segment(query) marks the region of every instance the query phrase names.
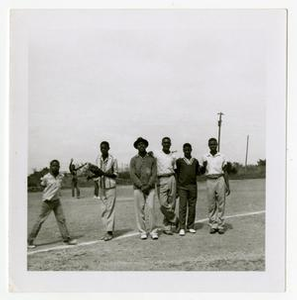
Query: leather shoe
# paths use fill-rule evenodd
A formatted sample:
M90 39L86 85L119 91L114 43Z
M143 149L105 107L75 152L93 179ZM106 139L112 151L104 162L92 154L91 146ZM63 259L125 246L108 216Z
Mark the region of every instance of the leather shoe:
M211 234L213 234L217 232L217 229L213 228L211 228L209 232Z
M113 235L109 233L107 233L104 238L104 241L108 241L112 239L113 239Z

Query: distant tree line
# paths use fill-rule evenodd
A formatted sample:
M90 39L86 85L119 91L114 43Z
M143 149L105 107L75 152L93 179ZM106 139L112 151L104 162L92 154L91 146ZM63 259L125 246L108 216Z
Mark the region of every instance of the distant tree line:
M227 170L230 176L230 179L246 179L265 178L266 176L266 159L259 159L256 165L252 165L252 164L245 166L244 165L237 162L232 163L230 162L227 163Z
M244 165L237 162L227 162L227 170L229 174L230 179L247 179L266 178L266 159L259 159L256 165L248 165L245 167ZM28 175L27 181L28 191L32 192L37 191L41 191L42 189L40 182L41 177L48 173L49 171L48 167L46 167L39 171L34 169L32 174ZM130 185L131 183L129 171L125 170L120 172L116 182L121 185ZM93 186L93 180L87 180L87 175L84 169L78 175L79 179L79 183L81 187L88 187ZM71 188L71 174L64 171L63 188ZM197 181L205 181L205 176L199 176Z

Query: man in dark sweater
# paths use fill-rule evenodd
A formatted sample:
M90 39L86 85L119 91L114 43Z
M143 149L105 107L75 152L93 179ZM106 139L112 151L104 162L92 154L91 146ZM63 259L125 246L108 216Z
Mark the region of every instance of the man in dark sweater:
M178 192L180 199L179 210L180 228L179 235L184 236L186 232L186 221L187 207L188 209L187 228L190 233L194 233L196 232L194 228L196 208L197 196L197 177L200 173L200 168L198 160L191 156L192 148L191 144L185 143L183 146L184 158L179 158L176 162L177 170L176 168L177 182Z

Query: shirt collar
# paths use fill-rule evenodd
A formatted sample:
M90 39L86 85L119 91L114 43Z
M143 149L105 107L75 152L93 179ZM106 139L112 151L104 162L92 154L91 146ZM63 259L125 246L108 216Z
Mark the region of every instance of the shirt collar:
M102 153L100 156L100 160L103 162L110 160L112 157L109 153L108 156L105 160L104 160L102 156Z
M53 178L56 179L60 178L62 175L59 171L58 175L56 177L54 176L49 172L48 175Z
M209 157L216 157L222 155L220 154L222 153L218 152L213 156L210 152L206 155Z
M192 156L190 159L189 159L185 157L183 157L183 158L186 163L191 165L193 163L194 159Z
M143 158L145 158L149 156L149 154L147 152L146 155L144 157L140 156L138 152L136 156L136 157Z

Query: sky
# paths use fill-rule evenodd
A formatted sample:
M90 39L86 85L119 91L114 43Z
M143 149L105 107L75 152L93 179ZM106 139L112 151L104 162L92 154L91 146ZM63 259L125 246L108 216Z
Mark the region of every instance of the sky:
M265 134L267 91L267 52L270 48L269 31L265 25L265 13L252 11L122 11L70 11L66 12L50 11L32 16L28 50L29 147L28 172L48 166L50 159L60 159L62 170L66 170L71 158L76 162L94 162L99 152L99 143L106 139L111 145L110 153L117 157L120 168L127 164L136 152L132 144L140 135L149 141L149 150L161 149L161 139L165 136L171 137L173 150L182 156L182 146L186 141L192 144L194 156L199 159L208 151L207 140L211 137L218 137L217 112L224 112L221 139L221 152L225 154L229 161L244 163L247 134L249 138L248 163L254 164L260 159L265 159Z

